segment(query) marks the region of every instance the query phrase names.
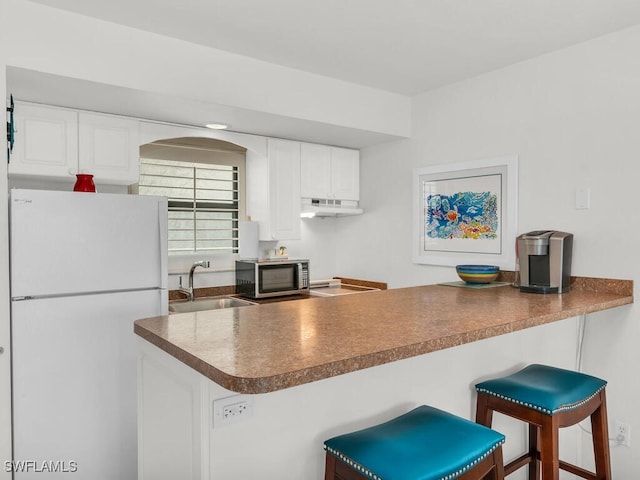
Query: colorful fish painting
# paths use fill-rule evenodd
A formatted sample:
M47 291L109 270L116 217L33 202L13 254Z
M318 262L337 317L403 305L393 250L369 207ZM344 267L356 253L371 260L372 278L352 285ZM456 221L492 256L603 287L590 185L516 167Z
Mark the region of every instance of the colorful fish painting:
M487 191L478 192L462 191L451 195L433 194L427 194L425 198L425 237L439 239L466 239L477 240L496 239L499 225L497 207L497 194Z

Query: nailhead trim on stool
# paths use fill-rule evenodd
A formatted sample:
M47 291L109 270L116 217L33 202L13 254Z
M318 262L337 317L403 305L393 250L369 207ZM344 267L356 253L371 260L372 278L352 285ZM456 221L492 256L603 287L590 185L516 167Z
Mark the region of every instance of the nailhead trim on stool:
M325 442L325 450L367 478L374 480L452 480L474 468L503 444L505 436L486 427L429 406L421 406L409 412L385 423L355 432L335 437Z

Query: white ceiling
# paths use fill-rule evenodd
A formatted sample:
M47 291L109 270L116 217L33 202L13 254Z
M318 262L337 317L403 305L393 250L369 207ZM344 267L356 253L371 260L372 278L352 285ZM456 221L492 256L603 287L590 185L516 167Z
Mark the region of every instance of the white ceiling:
M251 57L276 64L410 96L632 26L640 23L640 0L197 0L30 0L38 3ZM66 100L66 106L192 125L210 122L210 106L181 99L153 98L152 94L86 82L8 67L7 88L16 98L45 103L51 98ZM236 131L359 148L390 140L392 136L226 107L224 118Z
M412 95L609 33L640 23L640 0L630 0L225 0L32 0L39 3L279 64L385 90Z

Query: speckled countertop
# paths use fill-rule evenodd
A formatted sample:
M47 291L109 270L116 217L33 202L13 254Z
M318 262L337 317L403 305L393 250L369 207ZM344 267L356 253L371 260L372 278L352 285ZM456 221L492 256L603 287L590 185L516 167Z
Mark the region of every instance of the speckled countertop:
M477 290L438 285L423 286L324 298L314 297L302 301L276 303L140 319L135 322L135 333L227 389L242 393L263 393L282 389L398 360L592 312L618 307L633 302L633 282L622 280L575 278L570 293L559 295L522 293L510 286Z

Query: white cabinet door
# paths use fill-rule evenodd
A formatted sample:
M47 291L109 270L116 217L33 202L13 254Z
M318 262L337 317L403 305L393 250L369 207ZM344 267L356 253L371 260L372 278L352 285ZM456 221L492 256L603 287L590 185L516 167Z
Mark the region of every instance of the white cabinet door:
M343 200L359 200L359 151L350 149L331 147L331 181L333 198Z
M301 146L301 196L304 198L331 198L331 147L323 145L304 143Z
M300 213L301 209L300 192L300 143L296 142L276 139L265 139L265 155L256 155L251 152L247 152L246 166L247 204L247 213L252 220L259 222L259 237L260 241L291 240L300 238Z
M44 177L63 177L68 178L76 173L78 156L77 113L72 110L16 102L14 116L16 124L15 143L8 169L9 175L26 175Z
M137 338L139 356L137 377L138 381L138 480L184 479L195 480L211 479L208 466L210 453L209 439L211 435L212 417L212 404L208 401L205 388L207 380L200 374L141 338Z
M301 197L306 198L359 201L359 151L357 150L313 144L303 143L301 147Z
M93 173L96 183L134 184L138 182L139 174L139 121L131 119L107 115L79 112L79 173Z
M296 142L274 139L269 139L268 145L270 218L271 240L282 240L299 239L301 234L300 227L300 213L301 209L300 194L300 143Z

